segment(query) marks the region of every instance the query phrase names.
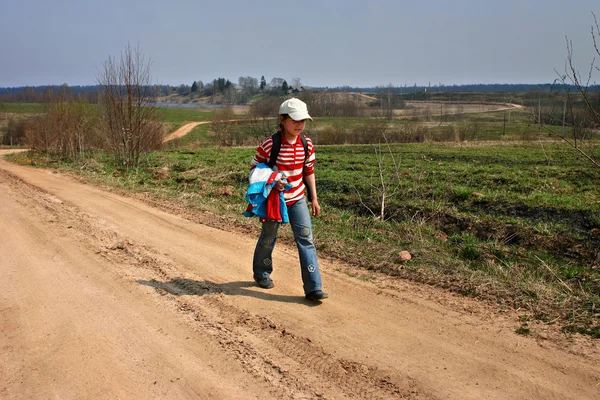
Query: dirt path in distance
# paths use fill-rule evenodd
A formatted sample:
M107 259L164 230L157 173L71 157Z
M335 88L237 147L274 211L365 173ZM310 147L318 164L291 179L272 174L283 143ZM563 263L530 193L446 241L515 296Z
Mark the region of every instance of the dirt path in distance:
M168 135L163 139L163 143L182 137L190 133L192 129L199 125L212 123L212 121L201 121L199 122L193 122L185 124L173 132ZM219 122L233 122L237 123L242 122L248 122L248 120L240 119L233 119L231 120L224 120Z
M154 398L353 399L600 399L600 357L593 341L575 336L559 345L550 337L516 335L517 315L427 286L382 277L366 280L351 277L346 266L322 258L323 281L331 298L317 306L307 302L303 296L296 250L279 245L275 254L275 289L261 290L252 283L250 262L257 237L199 225L141 202L80 183L77 179L52 171L13 165L0 158L0 380L0 399L47 398L150 399Z
M163 143L179 138L180 138L186 135L194 128L199 125L212 123L210 122L212 121L203 121L199 122L192 122L185 124L173 132L169 134L163 139Z

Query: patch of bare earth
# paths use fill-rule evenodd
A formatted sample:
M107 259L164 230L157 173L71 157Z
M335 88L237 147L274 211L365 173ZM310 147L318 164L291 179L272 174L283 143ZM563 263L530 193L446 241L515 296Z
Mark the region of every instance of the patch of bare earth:
M472 114L516 110L523 109L522 105L507 103L483 103L455 102L413 101L406 101L406 108L398 110L394 110L394 118L400 118L423 117L433 117L443 115Z

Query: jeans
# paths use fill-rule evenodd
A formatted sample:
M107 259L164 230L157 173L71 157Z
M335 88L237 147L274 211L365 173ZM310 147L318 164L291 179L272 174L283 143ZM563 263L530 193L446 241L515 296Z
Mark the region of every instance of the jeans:
M307 205L306 200L303 198L290 206L288 206L288 213L296 244L298 248L303 286L305 294L322 289L322 284L315 247L313 241L311 217ZM272 221L267 221L262 224L262 230L255 251L253 259L253 274L256 281L269 277L273 270L272 259L272 254L277 238L277 234L280 224Z

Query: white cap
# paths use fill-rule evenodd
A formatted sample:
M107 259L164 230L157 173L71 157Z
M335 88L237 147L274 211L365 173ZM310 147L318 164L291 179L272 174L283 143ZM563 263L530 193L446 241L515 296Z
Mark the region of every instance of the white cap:
M312 121L312 119L307 110L307 106L304 102L296 98L292 98L287 100L282 103L279 109L279 115L285 114L289 115L293 120L298 121L309 119Z

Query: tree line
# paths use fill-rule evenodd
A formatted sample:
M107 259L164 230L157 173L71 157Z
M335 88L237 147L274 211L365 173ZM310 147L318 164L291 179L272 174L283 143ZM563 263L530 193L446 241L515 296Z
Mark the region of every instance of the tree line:
M168 96L173 95L188 96L192 99L200 97L211 97L211 103L240 104L248 102L251 98L261 93L272 95L285 95L302 85L299 78L293 78L294 84L289 85L285 79L277 77L272 78L268 84L264 76L259 79L249 76L238 77L237 85L228 79L219 77L205 83L201 80L193 81L191 85L183 84L177 86L167 85L146 85L158 96ZM102 90L101 85L75 86L68 86L66 83L62 85L28 86L5 88L0 88L0 102L9 103L45 103L49 93L63 90L66 85L74 97L82 101L97 105L99 101L99 94Z
M203 97L217 97L222 101L233 104L246 102L258 93L264 93L274 95L284 95L295 89L303 88L299 78L293 78L291 85L284 78L274 77L268 83L264 76L259 79L248 76L238 78L237 85L226 78L219 77L208 82L200 80L194 81L190 84L170 85L153 85L153 90L161 96L167 96L175 94L182 96ZM313 90L340 92L381 93L393 93L401 96L412 95L417 99L426 99L425 93L433 95L440 93L551 93L573 91L577 91L577 86L573 84L554 83L541 84L499 84L431 85L396 85L390 84L382 86L366 87L343 86L339 87L312 87ZM0 102L13 103L43 103L46 91L59 91L64 85L0 87ZM98 93L101 88L97 85L77 85L69 87L75 97L93 104L98 102ZM600 92L600 85L589 85L588 92Z

